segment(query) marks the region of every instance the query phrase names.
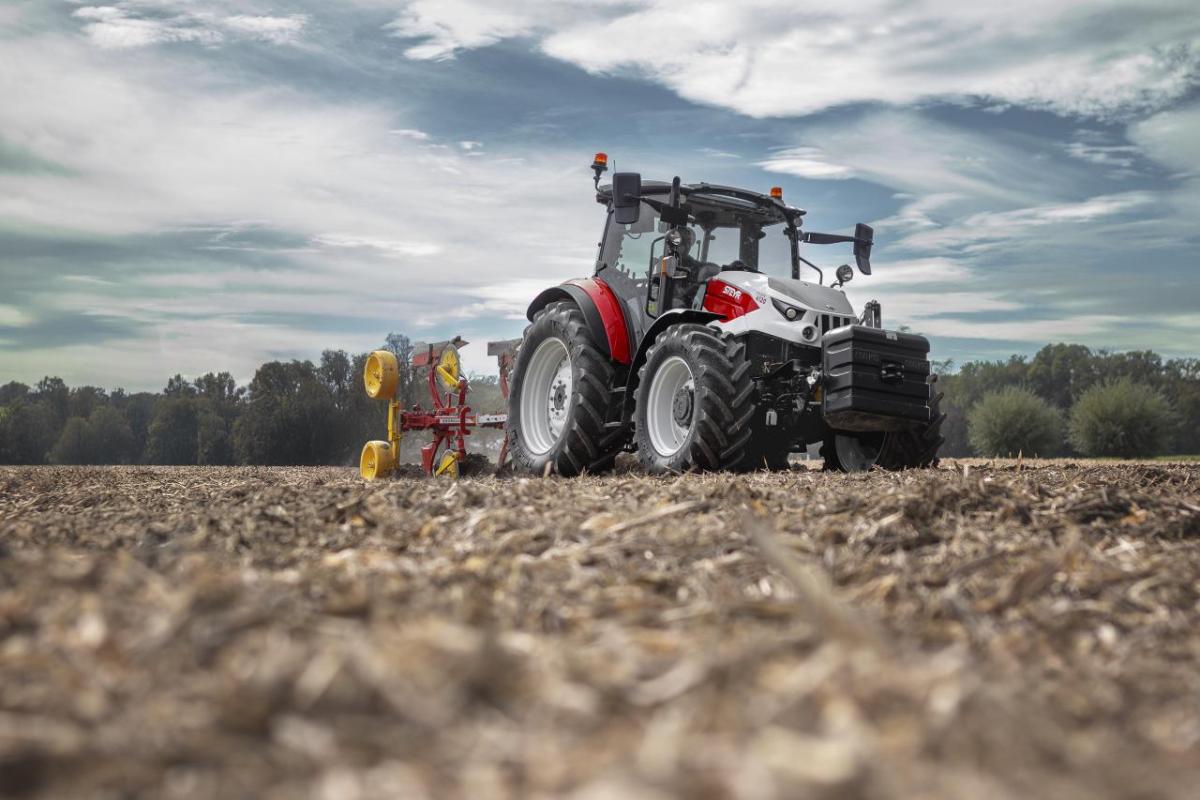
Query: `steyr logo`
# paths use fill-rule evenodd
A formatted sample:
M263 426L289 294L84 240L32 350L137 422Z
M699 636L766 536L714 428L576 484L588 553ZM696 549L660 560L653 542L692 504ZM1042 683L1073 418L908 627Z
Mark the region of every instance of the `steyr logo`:
M742 298L743 292L735 287L727 284L723 287L723 293L736 301L740 302Z

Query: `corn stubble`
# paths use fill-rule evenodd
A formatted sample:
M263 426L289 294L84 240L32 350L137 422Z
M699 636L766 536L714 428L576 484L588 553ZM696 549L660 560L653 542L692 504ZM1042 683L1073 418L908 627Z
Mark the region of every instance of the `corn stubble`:
M1200 782L1200 466L1021 461L849 476L797 469L785 473L651 478L632 472L571 480L482 477L453 482L406 478L365 485L348 469L0 468L0 796L373 797L1006 798L1187 797Z

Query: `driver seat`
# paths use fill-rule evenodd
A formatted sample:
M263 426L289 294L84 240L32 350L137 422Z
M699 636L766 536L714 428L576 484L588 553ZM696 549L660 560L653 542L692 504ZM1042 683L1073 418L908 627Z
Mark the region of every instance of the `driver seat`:
M707 283L711 279L716 277L722 270L721 266L711 262L707 262L700 265L689 279L688 286L692 308L698 308L702 306Z

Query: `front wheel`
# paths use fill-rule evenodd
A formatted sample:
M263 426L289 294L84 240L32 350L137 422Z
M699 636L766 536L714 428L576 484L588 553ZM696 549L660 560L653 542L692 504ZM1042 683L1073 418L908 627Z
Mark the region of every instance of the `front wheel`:
M579 308L566 301L549 304L537 314L524 336L518 352L510 386L508 427L509 447L514 471L533 474L544 474L547 470L565 476L574 476L586 471L593 473L610 468L621 441L606 432L605 424L613 375L612 364L595 343Z
M935 393L931 384L930 417L932 422L910 430L890 432L844 433L829 430L821 449L825 469L847 472L867 471L876 467L891 471L938 466L937 453L944 439L939 432L946 415L940 411L941 393Z
M681 472L696 470L747 469L756 396L743 341L723 336L712 327L682 322L662 332L648 351L637 389L635 422L638 453L643 466L652 473Z

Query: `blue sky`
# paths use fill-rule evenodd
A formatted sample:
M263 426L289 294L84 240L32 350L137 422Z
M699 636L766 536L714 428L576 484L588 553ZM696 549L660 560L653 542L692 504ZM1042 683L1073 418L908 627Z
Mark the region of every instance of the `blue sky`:
M809 209L808 229L846 232L860 219L876 227L875 274L850 283L851 301L881 300L887 322L929 334L937 356L964 360L1033 352L1049 340L1200 356L1200 282L1196 276L1200 210L1200 16L1192 2L1015 2L990 8L941 0L843 3L810 9L793 2L539 2L500 4L467 0L326 3L139 0L101 5L46 1L0 3L0 382L59 374L70 383L159 389L169 374L228 369L245 382L264 359L315 357L322 348L369 349L394 329L418 339L467 337L467 367L486 372L485 341L519 335L525 303L543 286L590 272L602 221L587 167L597 149L647 177L784 187L788 202ZM831 248L811 248L808 256L832 268L849 255Z

